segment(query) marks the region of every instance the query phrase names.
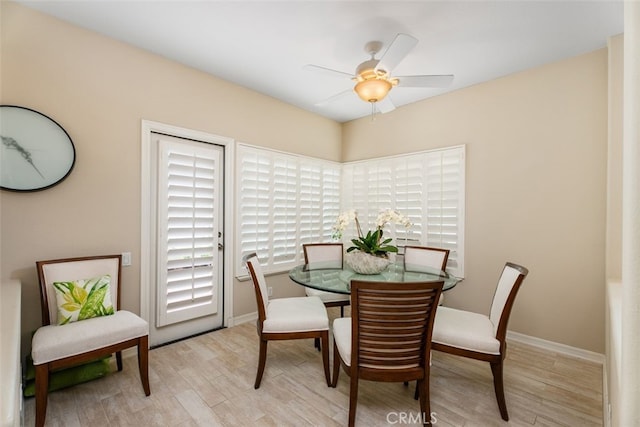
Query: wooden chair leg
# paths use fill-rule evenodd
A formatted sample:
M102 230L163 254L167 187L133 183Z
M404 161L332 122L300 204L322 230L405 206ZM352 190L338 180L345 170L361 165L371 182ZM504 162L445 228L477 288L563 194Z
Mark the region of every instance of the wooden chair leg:
M357 377L351 376L350 381L350 395L349 412L349 416L348 423L349 427L354 427L355 423L357 405L358 391L358 385L359 381Z
M341 317L344 317L344 305L341 305L340 308Z
M119 351L115 353L116 357L117 370L120 371L124 370L123 369L122 355L121 351Z
M505 398L504 392L503 379L503 367L502 360L499 362L491 363L491 369L493 374L494 380L494 387L497 401L501 415L503 420L508 421L509 419Z
M45 422L48 397L48 391L49 373L47 364L42 364L40 365L35 365L35 387L36 409L36 417L35 426L40 427L44 426Z
M330 370L329 365L329 349L328 351L329 343L329 331L324 331L321 336L321 341L323 364L326 382L327 382L327 386L331 387L332 385Z
M420 398L420 406L423 419L423 426L430 426L431 424L430 402L429 389L429 381L428 377L418 381L416 387L416 394L419 394Z
M333 376L331 384L331 385L334 389L337 385L340 369L340 355L339 355L337 347L334 339L333 360Z
M321 351L321 347L320 338L314 338L314 347L319 351Z
M261 337L260 339L259 360L258 369L254 386L254 389L258 389L260 385L262 377L264 372L266 362L267 344L269 342Z
M139 339L138 346L138 364L139 372L144 391L146 396L150 396L150 391L148 371L148 336L144 336Z

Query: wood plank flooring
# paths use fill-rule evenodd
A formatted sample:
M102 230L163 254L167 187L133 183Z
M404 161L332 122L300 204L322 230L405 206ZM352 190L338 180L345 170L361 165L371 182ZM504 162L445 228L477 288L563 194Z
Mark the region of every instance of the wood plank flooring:
M83 426L343 426L347 424L349 377L342 371L337 389L328 388L325 384L320 353L314 349L312 340L270 342L265 373L259 390L253 388L257 364L258 343L255 325L251 323L217 331L151 350L149 357L151 396L145 398L139 378L136 357L125 358L125 369L95 381L50 393L46 426ZM438 426L601 426L603 417L602 400L602 365L541 350L535 347L511 342L509 346L505 366L506 398L511 420L507 423L501 420L494 394L489 364L433 352L431 375L431 407ZM413 398L414 385L391 384L362 381L360 385L356 426L415 425L420 406ZM25 399L25 426L34 426L35 400Z

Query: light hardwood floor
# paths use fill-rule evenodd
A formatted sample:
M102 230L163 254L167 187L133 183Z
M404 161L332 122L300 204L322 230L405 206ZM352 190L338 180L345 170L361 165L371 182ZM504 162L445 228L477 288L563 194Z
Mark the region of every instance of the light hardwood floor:
M253 388L257 364L258 342L254 324L246 324L210 333L151 350L149 357L151 396L145 397L139 380L136 357L126 358L124 370L94 381L49 394L47 426L328 426L343 426L347 424L349 377L342 371L337 389L328 388L324 380L320 353L314 349L312 340L270 342L265 373L259 390ZM505 369L506 400L511 420L507 423L501 420L494 394L489 364L433 352L431 373L431 408L437 421L436 426L602 426L602 366L513 342L508 347ZM360 385L356 426L417 425L401 421L400 416L415 417L419 411L419 403L413 399L414 385L376 383L363 381ZM25 400L25 426L34 426L35 401L31 398Z

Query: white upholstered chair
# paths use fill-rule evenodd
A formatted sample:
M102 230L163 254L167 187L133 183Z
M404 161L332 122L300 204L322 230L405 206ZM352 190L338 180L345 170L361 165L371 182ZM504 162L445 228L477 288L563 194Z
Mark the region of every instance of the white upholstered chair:
M303 248L305 263L310 270L314 269L333 268L341 268L343 263L343 243L312 243L310 244L303 244ZM307 296L316 296L320 298L326 307L340 307L341 317L344 317L344 307L350 305L350 296L348 295L322 291L307 287L305 287L305 292Z
M406 271L424 271L423 267L445 271L450 251L448 249L420 246L406 246L404 249L404 267Z
M405 271L416 272L431 272L434 270L445 271L450 250L440 248L420 246L405 246L403 259ZM438 304L442 305L444 301L444 294L441 294Z
M254 252L243 257L243 261L248 270L254 286L258 311L257 330L260 342L258 369L254 386L255 389L259 388L264 371L266 362L267 344L269 340L285 340L315 338L320 338L322 345L322 354L325 377L327 385L331 384L328 349L329 337L329 321L325 306L318 297L300 297L273 299L268 298L266 281L258 257Z
M503 362L506 355L506 336L508 320L518 291L529 271L524 267L508 262L504 267L498 282L490 310L489 316L482 314L445 307L440 307L437 312L433 333L433 349L439 351L483 361L489 362L493 373L495 393L502 419L509 420L504 393L503 376Z
M303 244L303 250L305 262L308 270L320 270L328 268L342 268L344 255L342 243L312 243L308 244ZM326 307L340 307L340 315L344 318L344 307L350 305L350 295L336 293L323 291L307 287L305 287L305 294L308 296L314 296L320 298ZM321 350L320 340L316 338L314 344L317 349Z
M45 422L48 396L49 376L51 371L84 363L115 353L118 372L122 370L122 349L137 346L139 373L145 395L150 396L148 373L148 323L133 313L120 309L121 281L120 267L121 263L121 255L98 256L41 261L36 262L41 294L42 326L33 335L31 353L35 369L36 426L43 426ZM103 283L109 283L108 288L114 313L63 324L60 323L56 293L53 283L83 281L105 275L110 276ZM91 292L85 301L92 299ZM105 295L105 303L109 304Z
M429 379L430 373L430 354L432 330L435 315L438 308L437 302L442 290L443 282L407 282L401 283L352 280L351 284L352 300L352 318L336 318L333 323L334 355L332 387L336 387L341 364L350 379L349 427L355 424L359 380L391 382L403 382L417 380L420 393L420 406L424 424L430 425Z

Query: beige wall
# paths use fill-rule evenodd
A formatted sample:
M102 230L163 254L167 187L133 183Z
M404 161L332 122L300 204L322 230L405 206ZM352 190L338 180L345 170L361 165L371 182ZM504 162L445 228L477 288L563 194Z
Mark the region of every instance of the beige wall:
M607 140L607 51L603 50L533 69L400 108L371 122L368 117L343 125L343 161L352 160L461 144L467 144L465 251L465 280L446 295L446 305L487 313L500 270L507 260L529 267L530 272L516 302L509 327L512 331L600 353L604 352L604 283Z
M30 334L40 323L40 311L35 264L35 260L105 253L133 252L133 265L123 269L123 308L139 313L140 208L141 119L145 119L216 134L257 145L334 160L341 160L341 128L337 123L132 47L84 30L10 2L1 1L1 103L30 107L51 117L63 126L73 139L77 153L76 165L70 176L60 185L45 191L33 193L0 192L1 216L1 248L0 277L21 279L23 284L23 354L28 345ZM234 306L236 316L255 311L255 300L251 286L246 283L236 283Z
M0 276L23 280L23 338L41 323L34 260L93 253L132 251L134 265L124 269L124 309L139 310L140 198L140 120L146 119L231 137L244 142L334 160L351 160L467 143L466 279L448 294L447 304L486 312L502 265L508 260L526 265L531 272L516 303L510 329L525 334L602 353L604 349L604 253L607 116L607 57L605 49L400 108L371 122L367 117L344 126L145 52L69 25L10 2L1 2L1 103L28 106L55 118L72 135L78 155L76 168L64 183L47 191L28 194L0 192L1 215ZM243 315L256 309L251 288L245 281L234 286L234 315ZM269 277L276 297L298 292L285 275Z
M606 254L606 280L620 281L622 277L622 151L623 125L623 78L624 52L623 34L610 38L608 45L608 141L607 164L607 191Z
M604 402L607 409L607 404L611 403L610 425L615 426L620 425L620 408L622 341L622 294L621 290L622 266L622 180L623 95L624 41L623 34L610 39L608 43L609 132L608 137L607 197L606 266L607 289L605 343L607 392L608 402Z

